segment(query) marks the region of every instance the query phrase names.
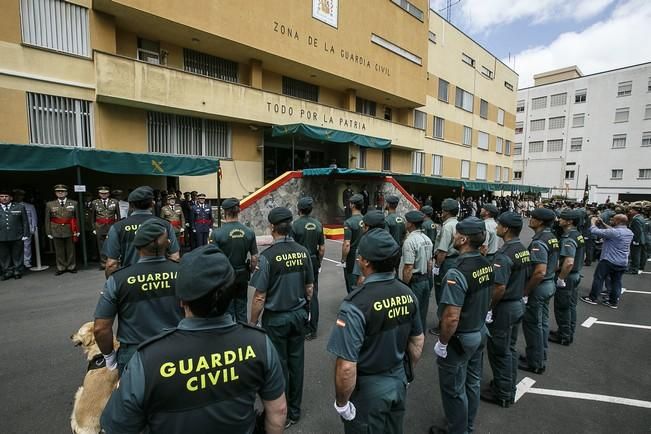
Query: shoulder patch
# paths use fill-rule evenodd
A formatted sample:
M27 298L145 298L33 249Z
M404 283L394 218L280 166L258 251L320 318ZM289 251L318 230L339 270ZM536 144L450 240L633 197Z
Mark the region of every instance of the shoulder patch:
M404 221L402 217L396 217L395 220L398 223L403 223Z
M454 280L449 280L448 278L447 283L449 285L455 285L458 283Z
M346 322L343 320L339 318L336 321L336 326L343 328L346 326Z
M139 344L137 349L140 350L144 348L152 343L161 339L176 332L177 328L171 328L173 329L166 330L159 334L153 337L146 340L140 344Z

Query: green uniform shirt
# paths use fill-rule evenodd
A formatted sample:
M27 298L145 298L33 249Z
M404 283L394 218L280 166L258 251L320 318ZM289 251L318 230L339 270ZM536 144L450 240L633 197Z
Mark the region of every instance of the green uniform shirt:
M422 223L422 227L425 233L430 239L433 245L435 245L436 240L437 236L437 228L435 223L428 217L426 217Z
M394 239L401 246L405 238L406 231L404 219L394 212L388 214L385 219L387 229Z
M319 256L319 247L325 244L322 224L316 219L312 217L303 215L293 222L292 226L291 235L293 239L307 249L313 260Z
M435 246L435 250L439 250L447 253L448 256L458 255L458 251L453 247L454 235L456 232L456 226L458 222L457 217L448 217L443 224L436 241Z
M644 217L640 214L636 214L632 219L630 225L630 230L634 233L633 242L643 245L646 244L646 237L645 224Z
M547 264L546 274L542 281L550 280L554 278L558 263L559 249L559 243L556 237L551 232L551 228L547 228L535 234L529 246L531 263L535 266L537 264Z
M574 258L574 263L571 272L573 273L577 273L581 271L584 261L584 254L585 250L583 237L576 228L572 228L571 230L563 234L559 240L560 248L560 262L559 266L562 266L563 258L568 257Z
M219 247L229 259L231 264L236 271L242 270L246 268L246 262L249 254L253 256L258 254L256 238L255 233L250 228L239 222L224 222L220 228L213 230L209 242L213 243Z
M346 270L352 270L347 272L352 272L356 257L357 247L360 239L363 234L363 216L360 214L350 216L344 223L344 241L350 241L350 249L346 261Z
M423 230L415 230L409 233L402 247L401 266L408 265L413 265L413 273L428 274L428 263L432 258L432 242L425 234Z
M496 285L505 285L506 287L502 300L504 301L521 299L524 294L524 289L529 275L530 257L530 253L522 244L518 238L514 238L503 245L497 252L493 261L494 277L494 281Z
M8 203L6 206L0 205L0 242L20 240L23 237L30 236L30 229L28 217L25 205L16 203Z

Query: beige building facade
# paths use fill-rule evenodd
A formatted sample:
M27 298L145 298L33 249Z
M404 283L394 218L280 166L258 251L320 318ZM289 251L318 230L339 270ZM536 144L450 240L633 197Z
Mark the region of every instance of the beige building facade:
M0 21L0 142L73 146L122 151L218 157L222 165L222 196L243 197L287 170L331 165L377 171L503 182L511 179L510 149L513 138L517 75L469 38L429 9L427 0L293 1L269 0L251 8L244 3L221 0L166 1L130 0L3 0ZM328 141L329 130L391 140L391 147L384 149ZM179 189L203 191L216 198L216 174L202 177L180 177ZM302 124L321 129L324 139L276 135L272 127Z

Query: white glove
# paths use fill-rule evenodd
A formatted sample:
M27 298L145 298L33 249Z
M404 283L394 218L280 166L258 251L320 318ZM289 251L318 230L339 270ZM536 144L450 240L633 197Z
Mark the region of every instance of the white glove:
M117 367L117 356L115 350L110 353L110 354L106 355L106 354L103 355L105 360L106 367L111 371L116 369Z
M528 296L523 296L522 300L526 306L527 303L528 305Z
M53 239L53 236L52 235L48 235L46 236L50 239Z
M197 232L196 229L191 230L194 232L192 233L196 233Z
M80 233L78 232L76 233L74 233L75 238L76 237L79 237L80 235Z
M432 275L434 276L438 276L440 272L440 267L434 266L432 268Z
M190 224L189 223L185 223L186 228L187 227L190 227Z
M182 233L186 230L183 228L182 228L180 229L180 233Z
M443 344L438 340L434 348L436 355L442 358L446 358L448 354L447 351L447 344Z
M95 236L97 234L96 230L93 230L92 232Z
M566 287L566 283L564 279L558 278L557 277L556 286L560 288L564 288Z
M346 264L345 262L341 262L335 265L338 267L345 268L346 268Z
M334 406L338 414L344 419L348 421L353 420L356 416L356 409L352 402L348 401L343 407L339 407L335 400Z
M492 310L489 310L487 313L485 321L487 324L491 324L493 321L493 314Z

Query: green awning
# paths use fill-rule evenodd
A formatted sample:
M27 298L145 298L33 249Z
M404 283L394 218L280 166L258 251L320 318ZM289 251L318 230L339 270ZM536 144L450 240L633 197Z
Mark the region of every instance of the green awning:
M302 172L303 176L326 176L339 175L372 176L379 177L390 176L390 174L379 172L370 171L358 169L336 168L311 168L307 169L303 169Z
M391 140L354 133L302 124L292 124L288 125L276 125L272 127L272 137L281 137L291 135L299 135L313 139L337 143L354 143L363 147L382 149L390 148Z
M219 165L219 160L214 158L168 155L149 153L134 153L82 148L39 145L28 145L0 143L0 171L44 171L55 170L78 166L97 171L118 174L173 176L194 176L210 174L218 171Z
M471 181L420 175L401 175L397 174L393 177L400 182L408 182L438 186L458 188L462 187L467 191L508 191L512 192L516 191L522 193L539 193L548 192L550 188L536 186L516 184L506 183L496 183L481 181Z

